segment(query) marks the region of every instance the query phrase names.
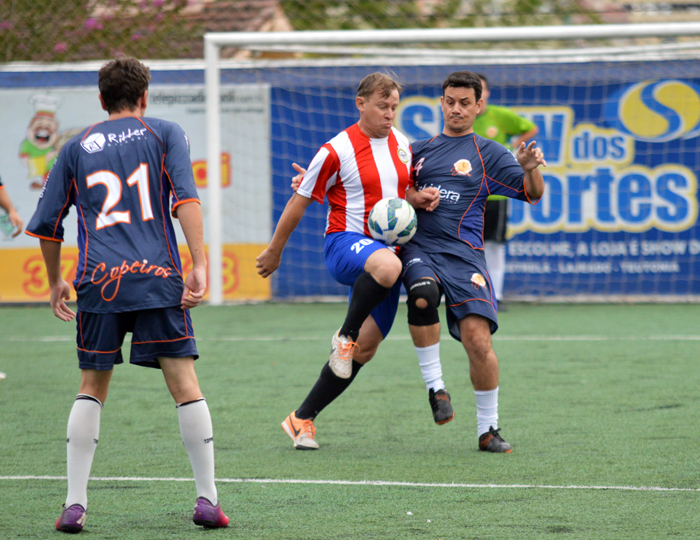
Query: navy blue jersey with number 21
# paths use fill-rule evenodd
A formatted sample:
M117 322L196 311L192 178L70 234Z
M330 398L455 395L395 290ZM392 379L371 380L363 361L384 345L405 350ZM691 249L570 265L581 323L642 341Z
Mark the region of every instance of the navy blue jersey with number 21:
M27 227L27 234L52 241L62 241L64 232L62 223L72 205L77 208L79 261L74 285L78 296L78 308L82 311L99 313L131 311L179 305L183 287L182 269L170 212L175 214L179 205L198 200L189 153L189 142L183 130L176 124L158 119L129 117L102 122L86 129L63 147L44 187L35 213Z

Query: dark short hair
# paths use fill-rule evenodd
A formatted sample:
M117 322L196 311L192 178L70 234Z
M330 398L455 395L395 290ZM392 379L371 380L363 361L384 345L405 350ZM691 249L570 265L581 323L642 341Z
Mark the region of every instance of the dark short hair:
M457 88L461 87L468 88L473 88L474 90L476 101L480 100L482 93L482 84L479 76L469 71L458 71L450 74L443 83L442 88L442 94L445 95L445 90L449 87L453 87Z
M150 69L135 58L118 58L107 63L99 70L98 83L99 90L109 114L126 110L134 110L138 106L139 100L148 87L151 79Z
M479 73L475 74L480 78L482 82L482 87L484 82L485 83L488 88L490 88L490 82L486 76L485 74Z
M388 98L395 89L400 93L402 88L401 84L394 78L396 77L387 73L375 72L363 78L358 87L357 93L357 97L361 97L366 98L370 96L378 89L379 89L383 98Z

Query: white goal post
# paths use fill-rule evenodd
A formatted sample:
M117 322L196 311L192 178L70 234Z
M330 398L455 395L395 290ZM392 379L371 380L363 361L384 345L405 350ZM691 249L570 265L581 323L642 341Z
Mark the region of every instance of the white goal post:
M330 31L275 32L269 33L209 33L204 36L207 143L208 209L208 237L210 280L210 305L220 305L223 301L222 272L222 212L220 179L221 131L220 81L221 69L220 48L227 47L256 50L328 52L351 53L389 57L393 54L380 46L392 45L404 47L412 44L527 43L546 41L570 41L613 40L640 38L661 38L700 37L700 23L661 23L657 24L634 24L485 28ZM638 54L661 53L666 49L680 50L693 48L694 55L700 47L696 43L647 45L636 49L624 46L597 50L598 54L607 54L606 58L624 57L626 52L634 52ZM479 58L479 63L517 62L516 55L508 59L503 51L487 50ZM581 48L539 51L549 62L555 57L571 58L582 53ZM459 57L463 63L466 55L476 55L475 51L446 48L444 57L438 61L445 63L456 62ZM525 51L531 60L538 51ZM394 49L398 57L403 49ZM367 48L346 48L360 45ZM248 60L249 64L264 62Z

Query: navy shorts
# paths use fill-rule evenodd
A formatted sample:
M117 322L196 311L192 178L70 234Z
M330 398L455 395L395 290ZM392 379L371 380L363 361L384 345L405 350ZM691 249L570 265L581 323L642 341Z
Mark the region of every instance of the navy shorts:
M352 286L358 277L365 272L364 267L369 256L380 249L390 249L384 244L362 234L354 232L339 232L328 234L325 239L324 254L327 268L335 280L339 283L350 286L350 297L352 293ZM384 337L388 336L397 312L401 286L401 281L397 280L387 298L373 309L371 315Z
M77 346L80 369L111 370L115 364L123 363L121 348L127 331L132 333L130 356L130 363L159 369L158 357L180 358L192 356L198 358L192 323L189 310L183 310L179 306L118 313L103 313L77 312Z
M460 342L459 321L469 315L474 314L482 316L490 321L490 328L492 335L498 329L496 299L493 293L492 284L484 263L472 262L450 254L428 254L415 247L411 248L410 244L400 252L403 265L403 282L407 291L412 283L423 278L432 278L438 283L441 294L444 292L448 327L451 336Z

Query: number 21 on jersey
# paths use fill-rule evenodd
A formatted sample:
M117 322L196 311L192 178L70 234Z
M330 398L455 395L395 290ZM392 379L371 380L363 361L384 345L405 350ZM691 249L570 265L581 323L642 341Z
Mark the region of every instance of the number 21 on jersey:
M88 189L101 184L107 188L107 193L101 210L96 218L96 226L97 230L120 223L131 223L130 211L111 211L122 198L122 185L121 180L114 172L102 170L86 177ZM147 221L154 218L150 197L150 192L148 180L148 164L142 162L137 169L127 178L126 182L129 187L136 185L138 189L141 210L142 220Z

